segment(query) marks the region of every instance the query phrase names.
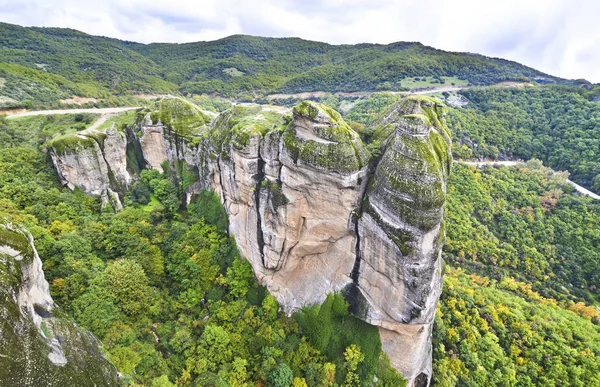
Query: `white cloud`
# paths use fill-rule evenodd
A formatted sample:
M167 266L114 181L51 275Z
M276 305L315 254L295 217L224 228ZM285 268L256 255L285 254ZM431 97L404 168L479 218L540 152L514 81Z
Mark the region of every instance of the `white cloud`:
M411 1L379 0L303 0L204 0L200 1L172 0L159 2L147 0L108 0L102 1L70 0L0 0L0 20L23 25L69 27L94 34L142 42L184 42L216 39L238 33L267 36L294 36L338 44L342 43L416 41L446 50L475 52L514 60L552 74L568 78L583 78L600 83L600 24L595 20L600 13L600 2L593 0L568 1L564 0L508 0L492 2L469 0L442 1L430 0Z

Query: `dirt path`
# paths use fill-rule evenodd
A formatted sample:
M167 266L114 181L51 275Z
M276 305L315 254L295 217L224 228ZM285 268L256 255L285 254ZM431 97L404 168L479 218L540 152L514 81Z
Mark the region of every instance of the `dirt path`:
M511 166L514 166L523 161L468 161L456 160L456 162L463 164L479 167L486 165Z
M73 114L88 113L99 114L100 117L84 130L77 133L77 136L81 137L85 137L89 134L97 129L110 118L120 113L140 108L136 107L116 107L114 108L97 108L53 110L31 111L7 116L7 119L31 116L63 114Z
M600 200L600 196L581 186L568 179L567 178L567 182L573 186L578 192L586 196L592 197L593 199Z
M387 91L392 94L409 95L424 95L447 91L447 92L460 90L469 88L469 86L445 86L441 87L434 87L425 89L421 89L413 91ZM287 99L291 98L298 99L307 99L322 98L328 94L323 91L316 91L314 92L306 92L290 94L271 94L265 97L269 100L280 99ZM360 98L369 96L376 92L365 91L361 92L337 92L332 94L344 98L351 97L358 97Z
M514 166L523 161L466 161L456 160L456 162L467 165L473 165L471 166L481 167L485 165L510 166ZM597 194L587 189L568 179L567 178L567 183L574 187L576 191L577 191L583 195L590 197L596 200L600 200L600 195Z

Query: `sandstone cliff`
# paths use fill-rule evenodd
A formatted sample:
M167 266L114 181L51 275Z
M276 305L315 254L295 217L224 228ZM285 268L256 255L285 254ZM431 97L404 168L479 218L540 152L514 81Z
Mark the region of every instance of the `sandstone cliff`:
M9 224L0 224L0 386L40 386L59 387L71 385L118 386L116 369L103 356L99 343L90 333L83 330L67 319L59 317L42 270L42 263L33 244L33 238L26 232Z
M78 187L90 194L102 196L104 204L110 204L116 209L122 209L122 205L116 192L128 187L132 180L127 167L126 157L127 141L124 132L112 128L103 132L84 132L60 137L55 139L49 144L50 155L57 170L60 181L72 189Z
M102 145L67 145L81 141L57 139L51 145L54 163L65 184L80 187L90 194L99 194L106 190L129 186L129 173L142 168L168 169L177 174L193 174L195 182L185 187L188 196L204 188L215 189L229 214L230 228L242 253L252 264L256 275L288 312L309 304L322 302L329 292L345 292L359 318L380 327L383 346L395 366L415 385L428 384L431 374L431 329L441 286L441 248L444 241L444 213L446 182L451 167L450 140L443 121L443 105L436 99L410 96L373 121L369 128L381 144L380 157L373 157L361 140L336 111L313 102L303 102L286 113L258 105L236 106L214 118L180 99L164 99L154 108L140 112L138 123L119 138L127 138L127 144L103 141ZM131 149L138 154L120 157Z

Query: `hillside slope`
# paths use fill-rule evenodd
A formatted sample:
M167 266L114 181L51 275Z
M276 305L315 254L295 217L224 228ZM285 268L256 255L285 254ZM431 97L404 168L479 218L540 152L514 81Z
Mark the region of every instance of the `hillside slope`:
M402 90L409 86L407 77L433 77L431 81L435 83L466 81L476 85L488 85L503 81L533 80L552 83L565 81L511 61L472 54L446 52L412 42L399 42L386 45L370 44L346 45L333 45L294 38L268 38L237 35L214 41L179 44L142 44L95 36L69 29L25 27L0 22L0 95L19 101L30 100L36 105L46 105L72 95L101 98L113 95L126 95L140 93L209 93L232 97L250 99L274 92L388 90Z

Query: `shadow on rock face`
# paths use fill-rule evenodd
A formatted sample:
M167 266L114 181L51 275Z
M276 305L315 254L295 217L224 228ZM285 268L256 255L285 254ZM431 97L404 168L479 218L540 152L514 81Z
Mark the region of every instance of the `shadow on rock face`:
M427 387L428 385L428 376L424 373L420 373L417 377L414 382L414 387Z

